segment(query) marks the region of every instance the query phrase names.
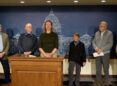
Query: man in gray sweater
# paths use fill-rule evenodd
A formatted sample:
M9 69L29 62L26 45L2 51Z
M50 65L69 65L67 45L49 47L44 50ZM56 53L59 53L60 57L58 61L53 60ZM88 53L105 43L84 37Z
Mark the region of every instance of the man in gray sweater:
M102 84L109 86L108 85L110 84L109 75L109 67L110 53L111 48L113 44L113 36L112 32L107 29L108 27L108 23L105 21L101 21L99 25L99 32L98 30L95 34L95 36L92 43L93 45L94 50L95 48L95 52L99 53L103 52L104 54L104 56L102 56L96 57L96 82L98 85L96 86L102 86ZM102 66L103 66L105 75L105 78L104 83L101 76L102 69Z

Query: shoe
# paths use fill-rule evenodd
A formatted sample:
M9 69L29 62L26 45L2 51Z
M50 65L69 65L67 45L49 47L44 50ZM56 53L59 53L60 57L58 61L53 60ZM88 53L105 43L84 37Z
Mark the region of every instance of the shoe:
M108 81L105 80L103 84L105 86L113 86L112 82L108 80Z
M111 83L104 83L103 86L113 86L113 84Z
M96 80L93 85L94 86L103 86L103 82L98 80Z
M11 79L0 79L0 83L2 84L6 84L11 83Z

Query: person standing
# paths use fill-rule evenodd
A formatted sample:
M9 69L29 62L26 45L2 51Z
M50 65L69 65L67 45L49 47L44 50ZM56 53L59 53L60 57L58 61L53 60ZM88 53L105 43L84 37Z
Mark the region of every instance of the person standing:
M44 27L44 31L40 36L39 42L39 46L40 56L43 57L57 57L58 42L58 37L57 33L53 32L53 25L52 21L48 20L46 22L45 20Z
M9 48L9 42L8 35L5 33L3 31L2 25L0 25L0 61L3 67L5 78L5 80L1 80L1 81L5 81L5 83L7 83L11 82L10 75L10 71L9 64L8 60L7 55Z
M86 63L86 58L85 45L80 41L80 37L78 33L74 33L73 36L73 40L70 44L69 49L69 59L68 57L69 63L69 70L68 68L69 74L69 86L73 86L73 76L74 78L73 72L76 65L76 71L75 84L76 86L80 86L80 82L79 84L80 80L80 77L81 67L85 65Z
M109 67L110 53L111 48L113 44L113 35L111 31L107 29L108 27L108 23L105 21L101 21L99 25L99 32L98 30L95 34L95 36L92 42L93 46L93 47L95 50L95 52L100 53L98 54L103 53L104 53L104 56L100 56L96 58L96 82L95 83L99 84L99 86L103 85L101 84L108 85L110 84L109 75ZM103 83L102 80L103 82L101 75L102 70L102 66L103 66L105 75L105 79Z
M21 54L23 54L27 56L30 55L34 55L35 52L38 48L38 44L37 37L33 34L32 33L33 27L32 29L32 24L31 23L27 23L25 26L25 30L26 32L22 34L21 35L19 38L18 42L19 52Z

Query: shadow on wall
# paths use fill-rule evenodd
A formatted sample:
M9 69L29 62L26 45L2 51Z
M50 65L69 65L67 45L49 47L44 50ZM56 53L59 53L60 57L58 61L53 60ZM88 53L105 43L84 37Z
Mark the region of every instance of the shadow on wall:
M7 35L8 33L9 41L9 48L10 46L8 53L9 56L12 55L16 54L18 52L17 43L17 39L13 38L14 34L14 32L12 28L8 28L6 31Z

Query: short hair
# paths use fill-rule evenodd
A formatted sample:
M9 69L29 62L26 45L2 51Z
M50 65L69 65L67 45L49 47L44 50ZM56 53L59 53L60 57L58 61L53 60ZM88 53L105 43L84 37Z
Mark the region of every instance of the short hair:
M108 23L105 21L101 21L99 25L104 24L107 26L108 26Z
M73 35L78 36L76 37L80 37L80 36L76 31Z
M30 23L26 23L25 27L26 26L28 26L28 25L32 26L32 24Z

